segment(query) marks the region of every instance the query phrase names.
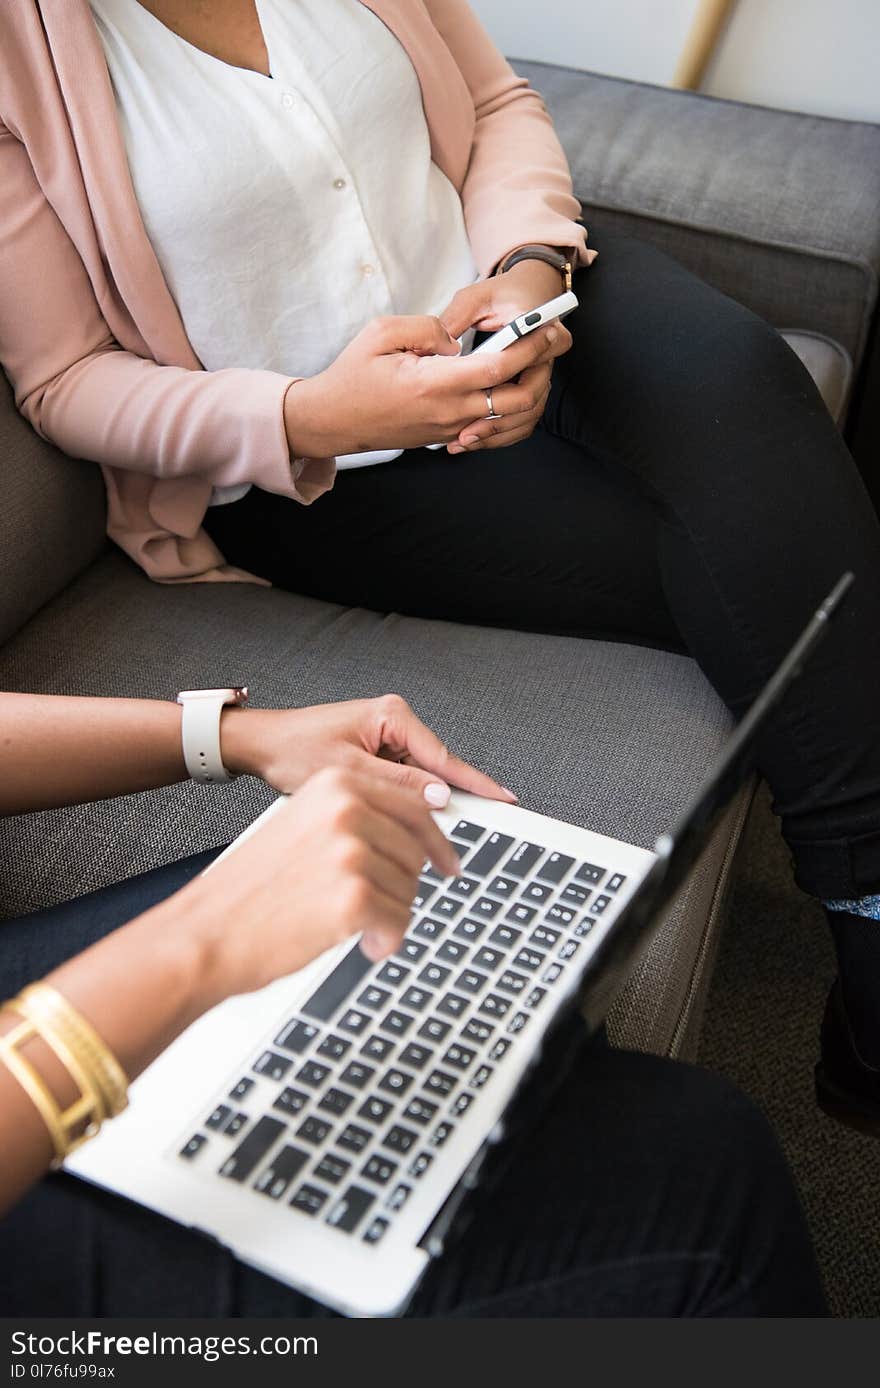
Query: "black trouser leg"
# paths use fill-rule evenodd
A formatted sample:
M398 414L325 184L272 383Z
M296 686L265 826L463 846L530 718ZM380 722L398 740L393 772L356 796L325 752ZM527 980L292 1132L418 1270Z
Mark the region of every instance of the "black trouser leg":
M253 490L243 501L211 511L206 524L229 559L288 588L339 602L432 617L688 647L731 708L742 712L843 570L853 569L858 583L830 634L772 722L759 752L803 886L820 897L855 897L880 888L880 531L855 468L805 369L774 330L660 253L636 242L615 241L576 283L582 306L570 320L576 346L557 365L543 429L516 447L456 457L417 450L388 465L340 475L335 490L308 509Z
M522 1316L823 1316L823 1297L809 1238L787 1168L763 1118L729 1084L696 1068L608 1049L600 1040L583 1045L569 1074L535 1124L527 1121L499 1184L479 1197L468 1232L428 1274L410 1310L415 1315ZM6 1316L310 1316L327 1314L307 1298L235 1262L227 1252L181 1227L75 1180L54 1176L37 1187L0 1223L0 1303ZM211 859L207 854L4 926L0 934L0 973L7 995L178 888Z

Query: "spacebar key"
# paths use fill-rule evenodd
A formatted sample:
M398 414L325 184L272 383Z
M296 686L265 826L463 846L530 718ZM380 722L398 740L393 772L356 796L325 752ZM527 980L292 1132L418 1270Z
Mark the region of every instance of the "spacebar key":
M328 1021L373 965L356 944L346 955L300 1009L302 1013L316 1019Z

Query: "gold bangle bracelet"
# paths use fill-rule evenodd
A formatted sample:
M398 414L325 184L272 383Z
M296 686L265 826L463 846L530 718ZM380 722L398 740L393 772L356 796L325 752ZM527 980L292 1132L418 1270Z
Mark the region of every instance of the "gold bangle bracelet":
M112 1117L123 1111L127 1105L128 1079L112 1052L94 1029L63 995L47 984L37 983L25 988L12 1005L39 1025L44 1037L53 1036L85 1073L91 1083L98 1091L107 1117Z
M61 1165L65 1157L100 1129L105 1110L101 1098L74 1060L69 1072L80 1088L79 1096L63 1111L43 1078L17 1048L36 1036L44 1040L68 1069L68 1060L30 1018L26 1018L0 1038L0 1058L34 1105L47 1128L54 1150L53 1169ZM84 1124L82 1131L75 1133L74 1129ZM5 1005L14 1008L15 1002Z

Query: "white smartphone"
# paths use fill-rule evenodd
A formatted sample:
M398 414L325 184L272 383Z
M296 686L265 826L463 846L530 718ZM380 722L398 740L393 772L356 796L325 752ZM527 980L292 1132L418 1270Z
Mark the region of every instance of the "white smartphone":
M470 355L502 351L523 337L542 326L546 326L570 314L578 305L578 299L573 292L567 291L537 307L527 311L515 318L503 328L493 334L474 349ZM446 447L446 443L436 443L425 446L433 451Z

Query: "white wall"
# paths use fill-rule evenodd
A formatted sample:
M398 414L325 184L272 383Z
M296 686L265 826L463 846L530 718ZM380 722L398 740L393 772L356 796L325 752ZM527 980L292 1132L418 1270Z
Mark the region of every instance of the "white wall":
M703 82L702 89L715 95L829 115L880 122L880 0L738 0ZM550 0L541 6L524 0L471 0L472 5L505 53L658 83L669 82L698 0Z

